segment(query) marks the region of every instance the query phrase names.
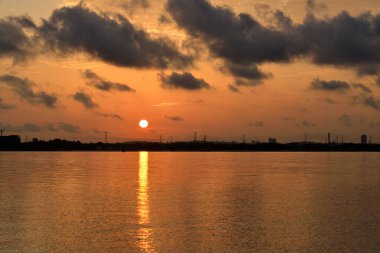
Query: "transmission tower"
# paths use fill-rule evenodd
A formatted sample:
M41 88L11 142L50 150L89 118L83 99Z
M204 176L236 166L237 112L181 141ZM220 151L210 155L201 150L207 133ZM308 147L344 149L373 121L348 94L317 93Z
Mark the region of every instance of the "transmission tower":
M105 136L104 135L105 139L105 142L107 145L108 141L108 132L106 131L104 132Z

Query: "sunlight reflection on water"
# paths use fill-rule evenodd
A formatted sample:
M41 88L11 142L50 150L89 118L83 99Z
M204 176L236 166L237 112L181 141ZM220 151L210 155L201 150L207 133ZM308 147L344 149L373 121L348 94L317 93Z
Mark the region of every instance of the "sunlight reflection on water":
M152 232L150 221L149 200L149 179L148 175L149 169L149 152L139 152L139 184L137 198L138 199L137 206L138 220L140 227L138 231L138 245L143 251L148 252L156 252L153 245Z

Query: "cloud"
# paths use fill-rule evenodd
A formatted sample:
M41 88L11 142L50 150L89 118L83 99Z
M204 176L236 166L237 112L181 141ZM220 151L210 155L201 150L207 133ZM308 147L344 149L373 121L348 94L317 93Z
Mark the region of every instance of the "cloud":
M311 89L314 90L328 91L341 92L345 92L348 90L350 90L350 86L348 83L341 81L333 80L329 81L325 81L318 79L316 79L312 81L311 85Z
M182 73L182 74L175 72L174 71L171 75L167 75L163 74L160 75L162 86L166 89L180 89L192 91L200 90L205 89L210 89L211 87L205 80L194 77L191 73L187 72Z
M253 123L248 123L249 128L250 127L254 127L261 128L266 126L264 122L262 121L257 121Z
M246 65L248 66L231 63L227 63L225 67L229 73L233 75L236 79L235 84L239 86L256 86L262 84L263 81L270 78L273 75L266 73L262 72L256 65Z
M356 84L352 84L353 87L360 90L365 93L372 93L372 89L367 86L364 85L359 83L354 83Z
M33 133L50 132L62 132L74 134L80 133L82 132L79 126L73 125L68 123L60 122L58 123L48 123L44 124L26 123L22 125L14 126L16 125L6 124L0 123L0 128L5 130L9 132L29 132Z
M166 119L177 122L181 122L185 120L181 117L179 116L165 116Z
M112 15L104 13L97 13L80 4L80 5L69 7L63 7L54 11L49 19L43 21L43 25L39 29L39 37L51 51L63 54L84 52L96 58L117 66L140 68L183 68L192 65L193 58L185 55L181 53L172 41L164 38L153 39L145 31L136 28L124 17L120 15Z
M23 100L31 104L43 105L49 108L55 108L57 103L58 98L54 94L49 94L43 91L35 92L32 87L38 86L32 81L27 79L25 79L12 75L2 75L0 78L0 82L1 82L11 88L12 92L16 94Z
M98 112L97 115L103 117L107 118L111 118L116 119L122 121L123 119L120 115L116 114L112 114L102 113Z
M230 85L232 84L228 85L228 89L232 92L236 93L240 93L241 92L239 88L234 85Z
M42 132L43 131L43 127L40 126L35 124L30 123L24 124L23 128L25 130L23 131L36 133L38 132Z
M38 28L38 27L34 22L31 17L27 15L22 15L24 16L9 16L7 19L7 21L17 26L17 25L21 28L30 29L34 30Z
M309 15L313 14L315 12L319 12L328 10L326 5L322 3L318 3L314 0L307 0L306 2L307 6L306 9Z
M114 90L122 92L135 92L135 90L128 86L129 85L114 82L108 81L102 78L95 73L90 70L86 70L83 72L83 76L87 81L87 85L94 87L102 91L110 91Z
M151 5L150 4L149 0L130 0L128 1L123 1L121 2L121 6L127 9L134 10L137 8L147 8Z
M320 100L321 101L322 101L326 103L332 105L336 105L340 103L334 99L332 99L327 97Z
M24 16L18 17L13 17L6 19L0 19L0 57L8 57L13 59L14 63L25 61L28 57L32 55L32 51L33 45L30 39L24 30L24 26L33 26L34 24L28 17Z
M2 98L0 98L0 110L8 110L16 108L14 107L16 106L4 103Z
M306 18L304 22L299 28L300 33L302 37L309 46L309 54L313 57L313 61L318 64L323 64L339 66L355 66L359 67L363 64L375 63L380 61L380 54L377 49L380 49L380 42L379 40L380 34L378 30L380 27L380 15L374 16L368 13L362 14L356 17L351 16L348 12L343 11L333 18L319 20L311 15Z
M81 130L79 126L74 125L62 122L61 122L57 124L57 128L60 130L65 132L68 133L76 134L81 132Z
M244 13L236 14L229 8L217 6L213 6L209 1L203 0L184 1L182 0L168 0L166 9L178 26L182 28L193 37L197 38L205 43L213 56L223 59L226 62L227 68L233 76L240 78L244 76L257 83L269 77L257 68L257 64L268 62L289 62L294 55L299 55L307 50L299 43L298 36L294 30L281 31L277 29L265 27L248 14Z
M98 107L98 106L92 99L89 95L84 92L77 92L77 93L73 95L73 99L80 103L87 109L92 109Z
M327 10L326 6L310 0L306 1L308 13L302 23L295 23L284 13L280 11L273 11L267 6L260 5L257 10L261 16L272 21L269 26L264 26L248 13L235 13L231 8L212 5L210 1L202 0L185 1L181 0L167 0L166 9L178 26L183 29L190 35L203 42L208 48L212 56L224 60L226 64L232 64L257 69L259 64L268 63L287 63L300 58L310 59L314 64L354 68L362 74L369 74L363 71L363 67L372 67L372 75L377 75L380 84L380 14L374 15L368 12L353 17L348 12L344 11L332 17L317 18L313 13ZM232 76L239 77L236 72L231 71ZM257 81L264 81L259 74Z
M377 111L380 111L380 99L374 97L373 95L361 94L362 95L354 96L353 99L353 104L359 104L364 106L369 107Z
M288 61L291 54L291 49L288 45L291 37L280 31L264 27L250 16L249 14L243 13L237 15L230 9L223 7L218 7L212 6L210 2L205 0L195 0L191 1L175 0L168 0L166 8L178 25L190 34L207 42L212 53L217 56L230 61L236 64L261 63L268 61Z

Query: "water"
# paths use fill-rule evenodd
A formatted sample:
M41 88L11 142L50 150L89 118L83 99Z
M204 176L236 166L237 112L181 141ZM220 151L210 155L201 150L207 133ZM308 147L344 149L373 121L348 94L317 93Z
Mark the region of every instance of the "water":
M159 153L136 152L132 153L0 153L0 252L10 253L15 252L137 252L380 252L380 154L373 153Z

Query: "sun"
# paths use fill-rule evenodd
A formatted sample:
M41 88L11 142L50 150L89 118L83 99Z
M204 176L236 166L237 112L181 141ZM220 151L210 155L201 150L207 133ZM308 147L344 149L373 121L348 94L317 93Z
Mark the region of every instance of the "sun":
M149 126L149 122L146 120L142 120L139 122L139 126L144 129L148 127Z

